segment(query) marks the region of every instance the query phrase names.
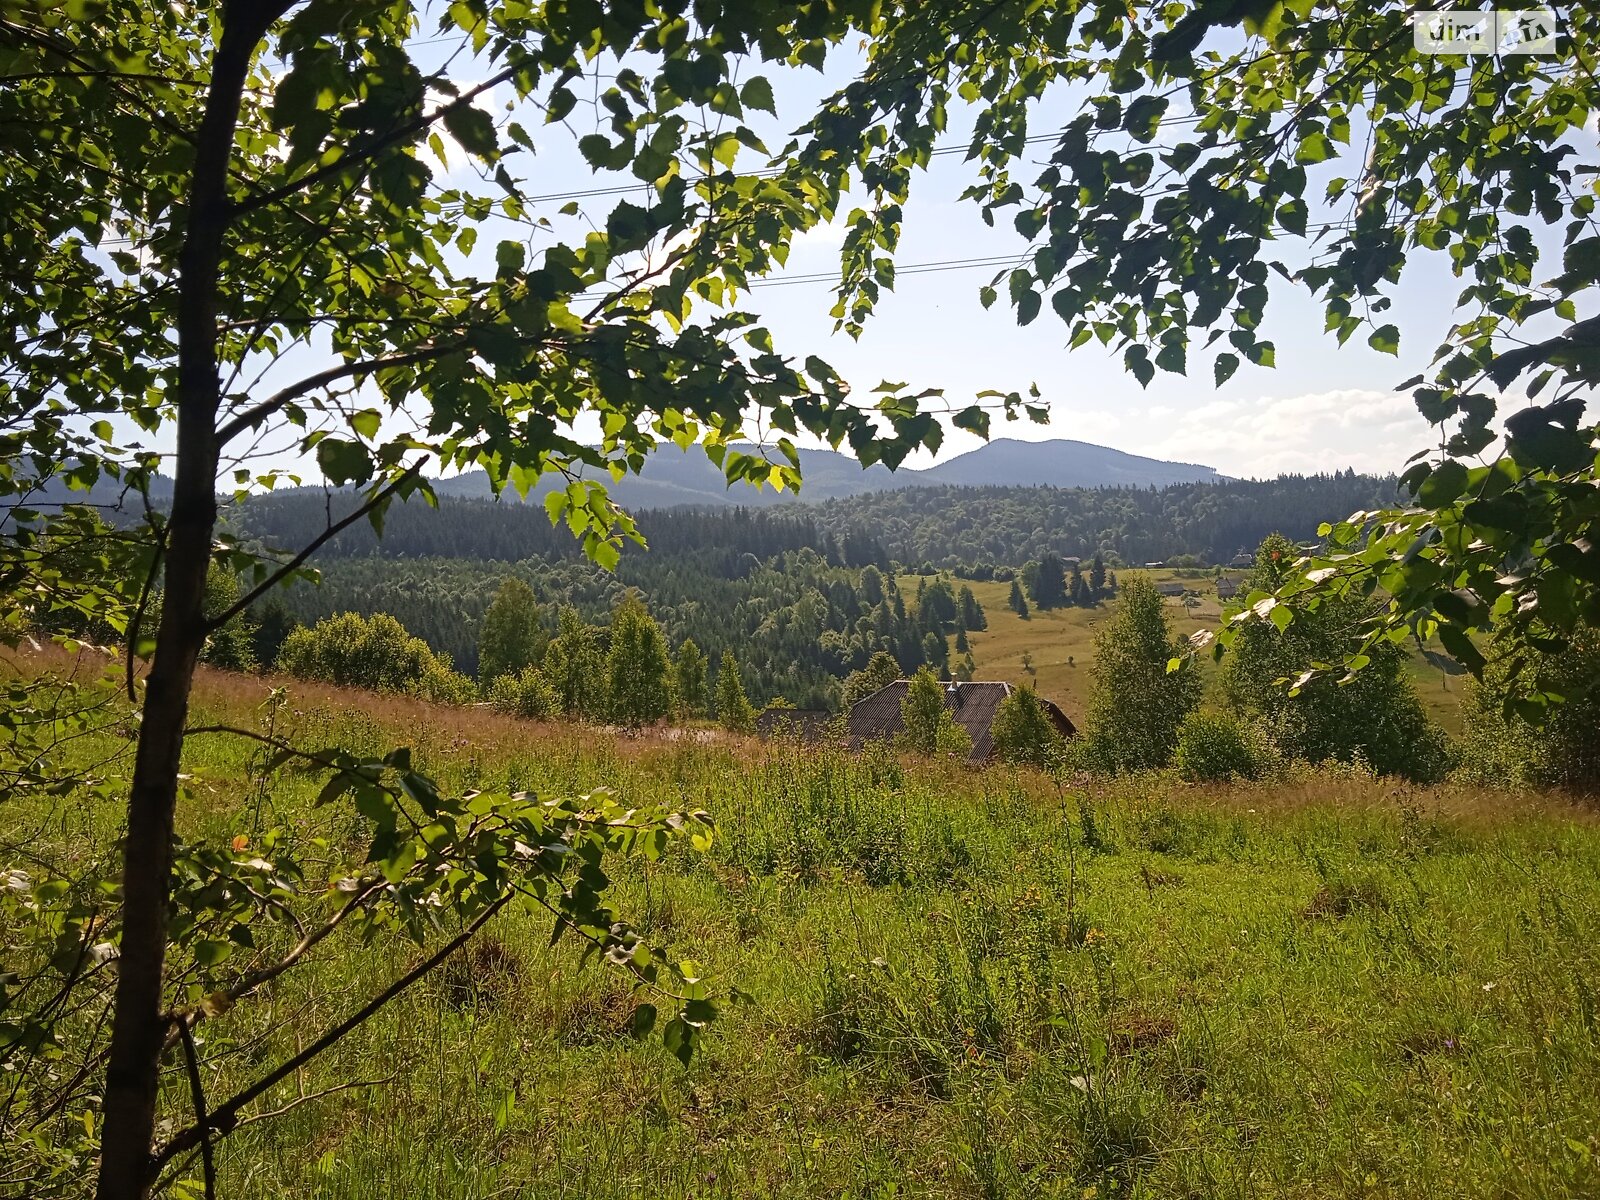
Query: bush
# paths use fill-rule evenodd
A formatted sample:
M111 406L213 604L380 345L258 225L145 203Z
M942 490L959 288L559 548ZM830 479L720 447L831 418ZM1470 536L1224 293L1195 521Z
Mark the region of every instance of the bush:
M1189 714L1179 730L1175 761L1181 777L1192 782L1220 782L1235 778L1258 779L1268 772L1271 758L1271 743L1257 730L1232 715L1197 711Z
M497 710L511 715L538 720L551 719L560 712L559 698L554 688L537 667L528 666L515 675L505 674L499 675L490 686L488 700Z
M1600 630L1588 627L1577 630L1566 650L1553 655L1502 637L1492 644L1481 682L1470 686L1464 706L1465 732L1461 752L1463 774L1480 783L1555 786L1592 793L1600 790L1600 664ZM1526 693L1529 683L1562 696L1565 702L1547 707L1537 725L1518 711L1507 712L1507 700L1519 691ZM1527 675L1518 689L1518 674Z
M999 706L991 728L996 753L1004 761L1047 768L1059 760L1064 739L1051 722L1043 705L1031 687L1020 687L1012 690Z
M1447 762L1447 743L1441 730L1428 719L1409 681L1407 655L1401 647L1386 643L1368 650L1369 664L1346 683L1329 676L1311 680L1293 697L1281 680L1294 679L1320 662L1339 662L1351 645L1352 632L1359 629L1372 611L1373 601L1355 597L1329 599L1315 610L1296 610L1290 623L1282 629L1258 622L1243 627L1224 666L1223 686L1232 705L1268 725L1284 754L1314 763L1365 761L1377 774L1398 775L1418 781L1431 781L1443 775ZM1286 538L1275 533L1263 541L1257 553L1256 566L1245 588L1248 598L1274 591L1289 577L1300 550Z
M1097 635L1093 687L1081 760L1113 773L1164 767L1170 763L1177 743L1179 726L1199 701L1200 681L1194 669L1168 670L1169 660L1185 653L1187 642L1172 635L1160 594L1144 576L1131 576L1124 585L1112 618Z
M901 714L904 727L903 740L907 747L918 754L963 757L971 753L972 740L965 728L958 724L946 706L944 687L929 668L923 666L911 680L901 706Z
M311 627L296 628L286 639L277 659L278 670L304 679L381 691L407 693L446 703L466 703L476 694L473 682L451 668L448 656L436 655L422 639L411 636L394 617L382 613L366 618L354 613L342 613L326 619Z

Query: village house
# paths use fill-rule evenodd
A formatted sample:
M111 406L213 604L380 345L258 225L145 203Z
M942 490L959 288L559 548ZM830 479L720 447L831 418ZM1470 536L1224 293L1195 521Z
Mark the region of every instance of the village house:
M962 682L950 681L944 688L946 708L971 737L972 747L968 762L984 763L994 755L992 725L1001 703L1015 689L1015 685L1005 682L984 681ZM910 682L903 679L890 684L866 697L852 707L848 719L848 730L852 746L858 747L867 741L897 738L904 730L901 710ZM1076 735L1075 725L1056 704L1041 697L1040 702L1052 724L1063 737L1070 738Z

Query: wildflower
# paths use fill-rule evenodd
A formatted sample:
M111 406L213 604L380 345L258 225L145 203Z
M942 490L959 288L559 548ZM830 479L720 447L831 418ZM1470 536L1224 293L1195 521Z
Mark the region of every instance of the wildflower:
M232 840L231 845L234 852L239 853L247 849L249 843L249 839L247 835L240 834L235 836Z
M1085 943L1091 945L1102 943L1106 940L1106 935L1097 927L1090 927L1084 936Z

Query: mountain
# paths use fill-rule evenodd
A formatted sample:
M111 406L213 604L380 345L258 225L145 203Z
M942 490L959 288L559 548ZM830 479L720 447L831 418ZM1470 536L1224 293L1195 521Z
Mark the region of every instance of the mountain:
M941 464L915 473L915 484L945 484L967 486L1141 487L1220 482L1223 477L1212 467L1154 459L1067 438L1030 443L1013 439L997 439Z
M921 470L905 468L892 472L879 464L863 469L853 457L829 450L800 450L804 487L798 499L814 502L907 487L942 485L980 486L1141 487L1220 481L1223 477L1212 467L1153 459L1070 439L1029 442L1001 438L946 462ZM685 451L666 443L648 458L641 474L613 482L602 476L614 501L631 510L689 505L766 506L796 500L796 494L741 486L729 489L720 471L697 446ZM481 497L490 494L484 473L472 472L436 482L436 490L443 495ZM536 501L564 483L547 477L529 495Z

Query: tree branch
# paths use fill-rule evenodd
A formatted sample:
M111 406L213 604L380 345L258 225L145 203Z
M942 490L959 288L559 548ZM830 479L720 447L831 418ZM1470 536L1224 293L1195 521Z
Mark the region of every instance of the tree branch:
M479 96L514 77L523 67L513 66L499 72L464 92L454 100L399 126L377 138L368 144L277 188L261 192L237 206L237 213L246 214L276 203L320 182L324 179L370 159L427 128L450 113L470 104Z
M289 403L329 385L347 379L357 379L388 369L407 366L429 361L464 348L461 342L426 346L400 354L343 363L312 375L282 389L267 399L234 414L218 430L217 439L219 447L225 445L246 428L256 425Z
M220 614L205 621L207 631L216 630L244 610L300 567L320 548L345 528L363 518L387 501L405 485L418 477L424 459L412 466L344 518L331 524L291 559L271 575L265 581L242 596L238 601Z
M157 1171L174 1156L203 1143L214 1132L224 1137L240 1124L237 1112L365 1022L418 980L425 976L464 945L491 919L520 893L513 888L508 890L446 944L386 988L354 1013L257 1081L226 1101L203 1120L177 1134L152 1156L152 1172Z
M178 1027L182 1043L197 1128L201 1129L200 1146L203 1166L204 1194L207 1200L216 1200L216 1185L213 1141L209 1129L203 1085L200 1074L194 1041L188 1023L179 1020Z

